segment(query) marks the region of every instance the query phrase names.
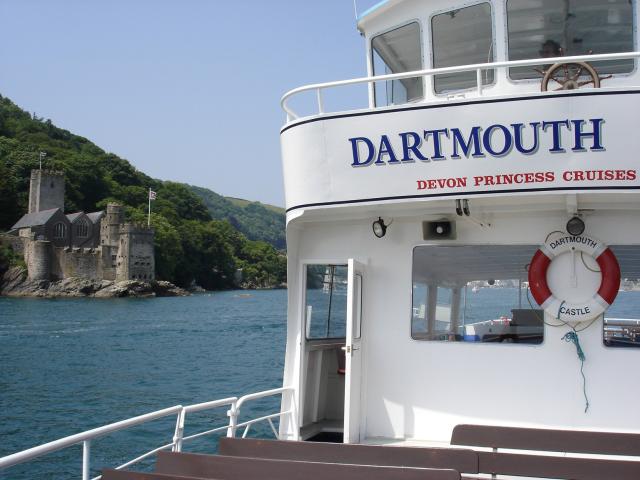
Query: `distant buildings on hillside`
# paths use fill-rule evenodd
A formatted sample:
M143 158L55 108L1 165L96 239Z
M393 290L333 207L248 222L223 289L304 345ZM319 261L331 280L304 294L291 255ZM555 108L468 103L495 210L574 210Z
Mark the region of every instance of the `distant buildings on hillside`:
M137 280L148 281L155 279L154 244L154 231L150 227L125 222L123 206L109 203L107 210L89 213L77 212L65 215L64 206L65 180L62 172L47 170L32 170L30 179L29 210L11 229L8 236L15 251L24 255L29 278L33 280L59 280L71 277L81 277L97 280Z

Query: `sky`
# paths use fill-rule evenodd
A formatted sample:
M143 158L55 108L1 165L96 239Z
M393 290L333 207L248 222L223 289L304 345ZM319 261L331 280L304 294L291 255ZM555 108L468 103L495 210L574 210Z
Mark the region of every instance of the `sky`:
M353 0L238 0L230 2L203 0L0 0L0 93L24 109L88 139L104 149L130 161L138 169L156 178L188 183L212 189L220 194L284 206L284 199L280 153L279 130L286 118L278 103L285 91L307 84L366 76L365 43L356 28ZM376 1L359 0L356 5L360 13Z

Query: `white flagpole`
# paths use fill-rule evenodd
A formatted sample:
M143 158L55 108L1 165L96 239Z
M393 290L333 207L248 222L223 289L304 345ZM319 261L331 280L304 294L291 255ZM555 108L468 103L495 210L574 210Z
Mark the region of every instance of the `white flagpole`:
M151 188L149 188L148 199L148 227L150 226L150 222L151 206Z

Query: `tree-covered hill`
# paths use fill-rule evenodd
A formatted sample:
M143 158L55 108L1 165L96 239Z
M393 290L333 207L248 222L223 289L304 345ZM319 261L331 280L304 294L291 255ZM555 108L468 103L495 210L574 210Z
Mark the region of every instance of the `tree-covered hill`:
M208 189L189 185L190 190L202 199L212 217L217 220L227 220L250 240L263 240L273 245L280 250L284 250L286 246L285 233L285 218L284 209L270 205L229 197L224 197Z
M89 212L104 208L110 201L125 205L128 220L136 222L146 222L147 198L149 187L158 193L153 205L151 222L155 230L156 272L158 277L187 287L194 282L208 289L233 288L236 269L243 269L245 285L266 286L286 281L286 259L273 245L283 249L284 218L278 223L274 213L260 204L250 203L246 207L222 208L223 202L206 202L188 185L154 179L139 171L128 162L114 154L106 152L88 140L57 127L51 122L25 112L8 99L0 96L0 232L9 229L27 210L30 171L38 166L39 151L46 151L46 168L64 171L66 181L65 208L67 212L80 211ZM216 193L199 188L209 199ZM283 228L279 238L276 231L279 225ZM262 229L266 236L258 235ZM227 217L221 211L229 212Z

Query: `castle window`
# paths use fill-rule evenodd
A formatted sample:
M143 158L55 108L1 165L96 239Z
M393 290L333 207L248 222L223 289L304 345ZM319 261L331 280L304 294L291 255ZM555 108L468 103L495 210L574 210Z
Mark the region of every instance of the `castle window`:
M88 237L89 227L88 223L86 219L82 219L76 224L75 228L76 232L75 232L77 237L85 238Z
M66 237L66 226L63 222L59 222L54 225L54 239L62 239Z

